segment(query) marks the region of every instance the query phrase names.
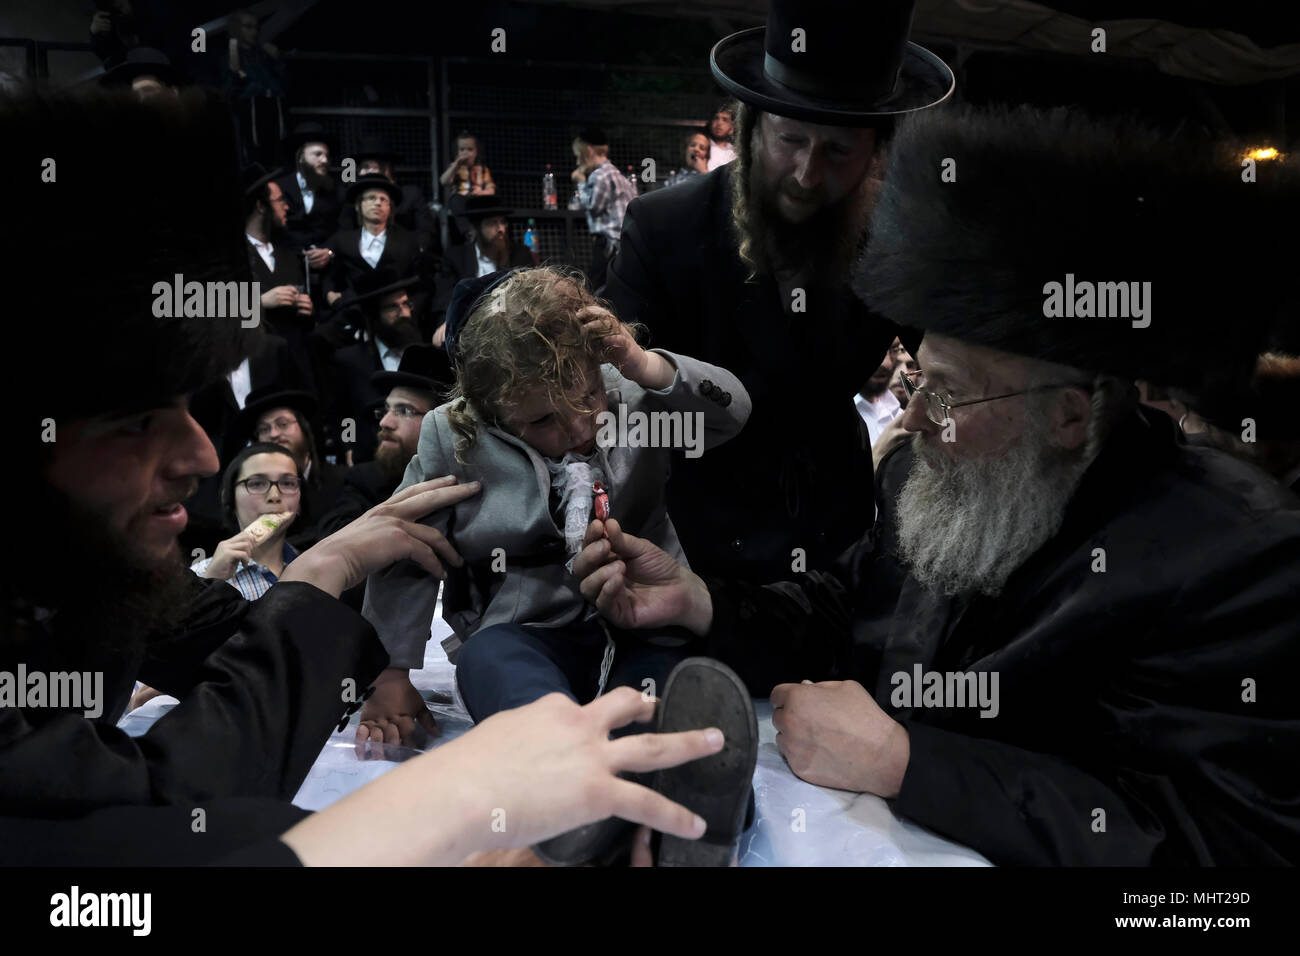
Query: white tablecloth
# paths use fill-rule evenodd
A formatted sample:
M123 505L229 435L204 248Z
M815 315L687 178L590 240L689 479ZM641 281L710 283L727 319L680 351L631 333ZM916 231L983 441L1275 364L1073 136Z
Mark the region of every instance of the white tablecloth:
M741 842L741 866L989 866L984 856L895 816L885 801L877 797L817 787L795 777L775 747L770 703L755 702L761 742L754 779L757 823ZM360 759L352 742L359 716L354 714L346 731L331 736L294 799L294 804L309 810L321 809L422 751L405 747L371 745L366 759ZM439 737L418 742L421 748L436 747L465 733L472 725L455 689L454 667L447 659L439 642L451 632L438 611L427 648L424 670L412 673L412 682L423 694L441 730ZM177 703L174 698L164 696L151 700L123 718L119 725L134 736L146 732L155 720Z

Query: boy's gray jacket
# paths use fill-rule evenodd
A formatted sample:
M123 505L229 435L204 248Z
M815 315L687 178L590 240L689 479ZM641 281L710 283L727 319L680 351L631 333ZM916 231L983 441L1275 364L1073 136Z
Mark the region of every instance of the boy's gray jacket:
M568 556L561 531L550 512L551 473L541 455L518 438L496 428L482 426L463 466L456 460L446 403L424 416L417 454L409 463L399 490L439 476L455 475L460 482L482 481L482 492L421 522L444 532L466 563L461 569L444 563L448 574L443 597L443 615L462 642L482 627L508 622L558 628L595 613L580 593L578 582L565 567ZM725 369L662 350L655 350L677 368L675 379L667 389L650 391L625 378L611 364L602 366L610 413L662 412L703 413L703 450L718 446L740 432L750 414L750 397L738 379ZM379 634L395 668L421 668L435 610L439 580L408 559L369 576L362 613ZM629 532L653 542L685 565L686 561L664 504L673 448L615 446L607 448L610 473L607 482L611 515Z

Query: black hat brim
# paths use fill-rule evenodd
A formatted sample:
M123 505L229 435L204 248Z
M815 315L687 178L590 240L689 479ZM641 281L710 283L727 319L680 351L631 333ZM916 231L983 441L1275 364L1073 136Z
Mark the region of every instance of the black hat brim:
M365 190L375 188L384 189L388 194L395 210L401 203L403 198L401 187L382 177L383 181L370 181L363 183L357 182L350 185L345 195L345 202L354 203Z
M316 397L310 392L298 390L286 390L258 397L254 402L248 404L238 413L234 425L236 433L250 436L257 418L269 410L276 408L287 407L299 412L309 419L315 415L318 405Z
M390 293L411 287L421 282L421 277L417 275L412 275L376 289L338 301L334 307L334 311L342 311L353 307L362 305Z
M437 393L454 384L454 376L448 363L446 380L438 377L431 378L399 371L386 371L374 373L371 377L370 384L377 390L386 393L394 388L402 387ZM445 352L439 350L441 355L445 356Z
M941 58L920 45L907 41L898 80L892 94L886 99L867 104L849 99L839 100L815 96L776 83L763 72L765 49L765 27L758 27L733 34L717 42L710 54L710 66L717 82L739 100L767 112L800 120L830 125L860 126L932 107L948 98L956 87L954 74Z
M459 215L472 221L480 221L487 218L496 217L509 217L515 215L515 210L507 207L490 207L479 209L467 209L460 212Z
M282 167L276 167L244 187L243 194L246 197L251 196L258 192L263 186L283 175L285 171Z
M153 75L163 83L170 86L179 86L179 76L175 68L167 64L128 61L113 67L100 78L100 84L106 88L115 89L130 86L137 77Z

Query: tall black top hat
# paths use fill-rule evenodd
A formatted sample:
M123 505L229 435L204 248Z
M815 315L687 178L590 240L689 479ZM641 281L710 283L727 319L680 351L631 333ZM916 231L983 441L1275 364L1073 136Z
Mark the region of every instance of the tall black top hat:
M955 86L954 74L937 55L908 40L915 0L773 0L766 27L741 31L717 42L710 55L711 70L720 85L742 101L774 114L827 125L855 126L937 105L951 94Z

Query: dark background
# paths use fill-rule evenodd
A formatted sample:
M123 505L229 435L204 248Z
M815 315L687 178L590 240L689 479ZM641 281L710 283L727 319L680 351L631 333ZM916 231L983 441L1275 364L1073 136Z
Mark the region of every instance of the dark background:
M693 0L686 2L489 3L398 0L270 0L252 5L263 19L263 34L283 52L289 71L286 124L308 119L323 123L338 139L335 164L369 134L386 137L403 155L397 178L420 185L429 199L438 199L437 173L451 160L450 138L463 127L476 131L502 200L518 210L517 239L531 214L538 222L543 254L583 263L588 259L586 228L562 215L540 216L541 175L549 162L557 174L561 208L568 198L569 142L580 125L598 123L609 133L612 160L623 168L653 157L660 181L681 163L681 139L690 126L703 123L724 97L708 72L708 50L724 34L763 23L767 0ZM1300 134L1290 114L1300 68L1300 19L1289 2L1184 0L1050 0L1046 5L988 0L973 13L951 0L919 0L912 35L946 60L958 75L957 97L974 103L1015 102L1072 106L1093 113L1133 113L1163 127L1287 149ZM92 0L6 0L0 19L0 78L43 75L59 85L94 81L99 62L85 50ZM199 80L212 80L225 50L224 17L235 8L228 2L137 0L139 14L155 27L160 42ZM1227 79L1215 67L1216 44L1207 45L1203 64L1165 63L1160 51L1137 54L1119 40L1137 20L1163 21L1188 28L1181 45L1198 48L1212 30L1245 48ZM1110 52L1091 53L1087 32L1094 23L1109 27ZM209 30L207 55L190 53L190 29L201 24ZM492 53L490 47L493 28L506 30L506 53ZM1043 41L1075 31L1065 44Z

